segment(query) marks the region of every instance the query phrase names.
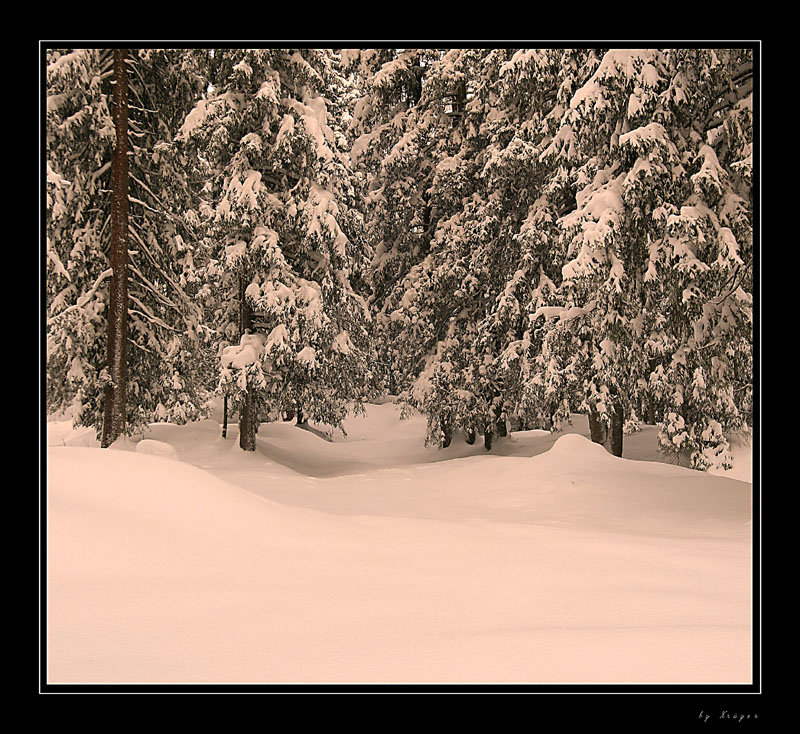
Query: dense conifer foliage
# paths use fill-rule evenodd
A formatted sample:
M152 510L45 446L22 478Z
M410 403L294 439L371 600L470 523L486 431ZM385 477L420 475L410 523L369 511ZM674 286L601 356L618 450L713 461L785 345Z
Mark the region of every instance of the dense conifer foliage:
M347 49L131 49L128 53L128 251L126 431L157 421L186 422L204 416L211 394L223 394L239 417L241 448L254 451L259 422L290 419L338 428L348 414L386 393L427 417L427 443L447 448L456 432L489 448L513 430L560 428L576 412L589 414L593 440L622 456L624 436L645 422L660 425L660 449L697 469L730 466L728 438L753 424L754 106L754 48L391 48ZM111 197L115 138L111 49L46 50L46 302L48 411L70 410L77 423L101 427L105 389L113 380L106 367L111 275Z

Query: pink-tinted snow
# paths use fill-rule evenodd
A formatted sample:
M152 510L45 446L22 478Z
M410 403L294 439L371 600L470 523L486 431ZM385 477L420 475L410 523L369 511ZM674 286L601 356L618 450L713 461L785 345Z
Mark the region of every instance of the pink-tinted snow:
M120 441L111 451L94 447L92 435L52 423L48 460L48 682L302 682L745 683L751 681L751 484L653 461L654 428L626 437L626 459L615 458L586 439L578 420L573 433L523 432L497 442L491 454L457 436L449 449L423 448L424 420L399 421L395 405L368 406L368 416L347 421L348 438L335 433L333 443L288 424L262 424L253 455L238 450L235 424L223 441L216 421L185 425L153 424L141 440Z

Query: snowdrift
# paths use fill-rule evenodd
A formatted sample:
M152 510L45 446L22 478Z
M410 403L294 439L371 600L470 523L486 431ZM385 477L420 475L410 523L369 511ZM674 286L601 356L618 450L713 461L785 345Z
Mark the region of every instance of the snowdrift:
M294 682L749 683L751 676L750 484L657 463L614 458L579 434L519 437L505 448L528 452L536 441L553 438L547 450L528 456L476 453L453 460L404 440L414 423L394 423L393 444L386 434L391 406L370 406L370 416L350 423L348 439L331 444L287 424L263 426L255 455L243 455L211 420L188 426L154 426L146 439L172 445L179 459L136 450L135 442L110 450L62 445L50 447L48 482L48 682ZM325 467L335 456L339 463L324 476L299 470ZM463 443L454 453L474 451Z

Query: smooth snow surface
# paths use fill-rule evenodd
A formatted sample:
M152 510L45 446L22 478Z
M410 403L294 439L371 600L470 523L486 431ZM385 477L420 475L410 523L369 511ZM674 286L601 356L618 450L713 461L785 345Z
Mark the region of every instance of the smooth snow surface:
M174 447L167 443L150 439L142 439L136 445L136 453L148 454L170 459L178 459L178 453Z
M332 443L288 423L262 424L254 454L239 451L235 423L224 441L215 420L185 425L153 424L142 440L122 440L109 451L97 448L92 435L49 423L48 486L48 682L289 682L747 683L751 681L751 484L654 461L655 428L626 437L626 458L616 458L588 440L578 416L572 433L519 432L497 441L491 453L456 436L448 450L423 447L424 419L400 420L396 405L368 405L368 417L346 421L347 437L334 433Z

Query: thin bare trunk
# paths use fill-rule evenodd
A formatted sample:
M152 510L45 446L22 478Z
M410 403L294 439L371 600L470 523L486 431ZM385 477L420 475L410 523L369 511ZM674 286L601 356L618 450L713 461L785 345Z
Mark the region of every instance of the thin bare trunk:
M239 446L246 451L255 451L256 443L256 436L258 429L256 400L252 391L248 388L245 393L245 397L239 407L239 423L240 429ZM248 332L252 326L252 314L244 292L246 288L244 274L239 274L239 315L240 337Z
M228 397L226 394L223 398L223 419L222 434L222 438L227 438L228 413Z
M610 440L609 451L615 456L621 457L623 449L623 428L622 409L618 405L611 416L610 434L609 438Z

